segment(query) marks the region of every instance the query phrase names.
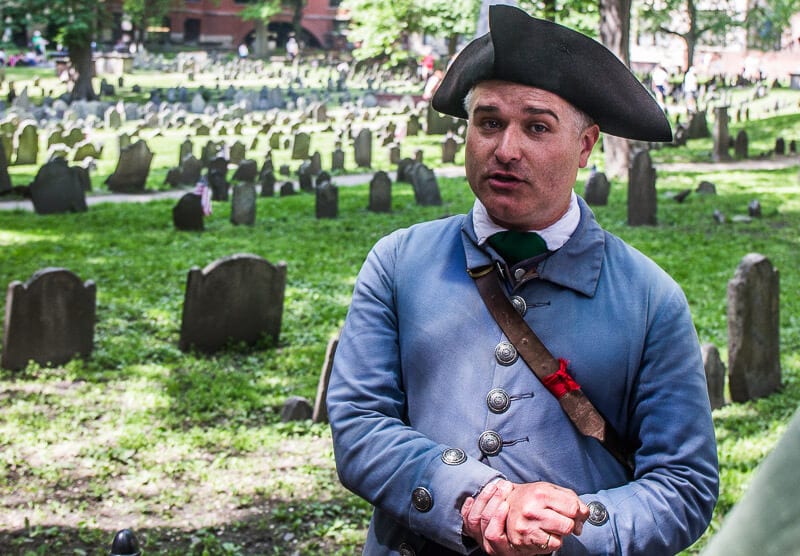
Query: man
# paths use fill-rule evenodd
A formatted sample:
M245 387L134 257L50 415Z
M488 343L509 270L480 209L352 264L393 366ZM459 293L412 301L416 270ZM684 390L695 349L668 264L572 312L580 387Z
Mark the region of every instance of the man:
M578 169L585 166L601 131L642 141L670 141L672 131L657 103L621 62L600 44L567 28L532 18L517 8L494 5L490 10L490 32L470 43L451 65L431 103L440 112L467 119L466 176L477 199L470 213L400 229L377 243L361 269L336 354L327 398L338 471L344 485L375 505L364 554L630 554L647 556L673 554L692 544L708 526L718 492L716 447L699 345L686 301L678 285L650 260L601 228L587 205L572 192ZM554 374L575 393L581 390L627 449L626 458L580 432L555 395L557 389L543 383L519 355L529 341L511 343L478 291L486 276L496 281L549 351L563 366Z

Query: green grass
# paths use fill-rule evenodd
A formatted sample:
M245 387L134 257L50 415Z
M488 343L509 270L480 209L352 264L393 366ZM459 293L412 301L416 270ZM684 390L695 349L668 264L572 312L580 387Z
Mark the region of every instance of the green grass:
M367 185L340 188L337 220L315 220L313 195L258 199L256 226L232 226L228 203L216 203L203 233L176 232L171 225L171 199L140 204L97 204L86 213L44 216L21 211L0 211L0 284L27 280L38 268L60 266L97 283L97 320L94 352L90 358L50 369L32 364L22 372L0 371L0 551L4 554L104 554L116 529L134 527L148 554L357 554L371 513L367 504L340 487L336 476L327 426L280 422L280 407L288 397L298 395L313 400L328 341L342 325L357 270L375 240L396 228L470 209L473 197L463 179L440 179L444 206L416 207L410 185L394 184L392 214L369 213ZM744 492L756 466L771 450L800 401L800 278L796 273L800 225L797 166L771 171L658 172L658 226L633 228L626 226L626 183L614 181L608 206L594 208L600 223L650 256L675 277L686 291L701 341L715 343L727 360L726 286L741 258L752 251L766 255L781 272L781 349L783 389L769 398L744 404L732 404L714 412L723 481L720 501L708 534L691 552L697 551ZM288 279L281 337L278 344L234 348L206 358L177 349L187 271L234 253L254 253L272 262L287 261ZM776 130L790 130L786 140L800 136L800 116L778 116L751 123L751 140L768 146ZM654 151L657 162L691 161L704 146L693 142L685 148ZM668 196L704 180L717 184L718 196L692 195L681 205ZM177 158L177 144L184 136L166 131L158 148L167 165ZM750 200L759 199L764 216L749 223L733 222L731 216L745 214ZM431 161L442 137L419 139L428 143ZM17 184L31 169L11 167ZM711 216L716 208L729 217L718 225Z

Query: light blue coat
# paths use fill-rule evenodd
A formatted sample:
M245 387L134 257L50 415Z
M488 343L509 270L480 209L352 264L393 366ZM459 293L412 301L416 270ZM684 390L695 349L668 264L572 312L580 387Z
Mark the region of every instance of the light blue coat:
M587 205L580 199L581 223L567 243L537 266L540 276L517 284L514 293L524 297L529 307L524 317L554 356L568 359L571 373L610 424L635 450L635 475L631 481L622 467L601 445L577 432L553 396L545 389L521 359L510 366L499 365L494 356L496 344L506 339L488 312L467 269L486 265L499 256L476 245L471 215L461 215L400 229L376 243L360 272L335 357L327 400L339 476L344 485L376 506L364 554L397 554L401 543L418 550L429 540L464 554L475 545L462 537L459 510L464 499L498 476L514 482L548 481L576 491L585 502L600 501L609 512L606 524L585 526L582 536L566 538L560 554L621 554L650 556L674 554L697 540L709 523L718 493L717 452L700 348L686 300L678 285L650 259L599 227ZM486 457L478 448L478 437L486 430L497 431L504 441L500 454ZM498 386L511 395L510 409L498 415L487 408L487 393ZM428 512L415 509L411 495L418 486L426 488L434 502ZM461 464L447 464L441 456L447 448L461 448L469 457Z

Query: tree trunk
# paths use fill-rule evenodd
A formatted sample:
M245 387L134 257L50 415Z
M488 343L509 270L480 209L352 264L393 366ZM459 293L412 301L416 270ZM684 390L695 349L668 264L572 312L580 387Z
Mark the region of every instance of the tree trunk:
M98 98L93 88L92 79L94 76L94 64L91 47L89 43L85 44L68 44L71 65L77 74L77 78L70 96L70 101L81 100L97 100Z
M600 37L602 43L627 65L630 65L629 49L631 0L600 0L599 8L600 14ZM605 172L608 178L622 178L626 176L630 160L630 143L625 139L604 134L603 139L603 144L605 163Z
M264 21L260 19L256 19L254 22L254 40L252 45L254 58L266 58L269 54L267 29Z

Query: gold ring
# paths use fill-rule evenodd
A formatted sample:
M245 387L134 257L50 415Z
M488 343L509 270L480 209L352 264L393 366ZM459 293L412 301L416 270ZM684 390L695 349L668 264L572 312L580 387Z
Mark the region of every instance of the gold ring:
M551 535L549 532L548 535L546 542L538 546L542 550L546 550L549 546Z

